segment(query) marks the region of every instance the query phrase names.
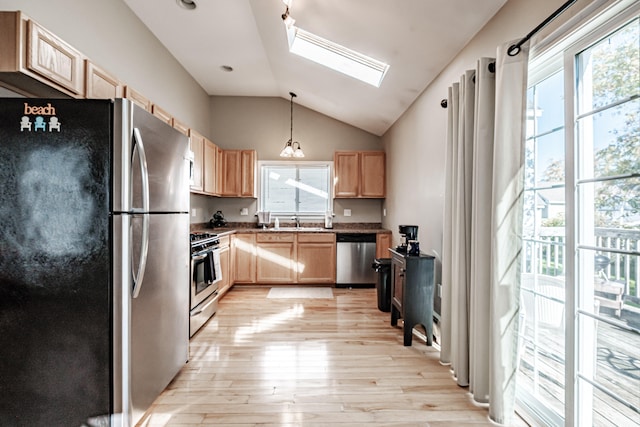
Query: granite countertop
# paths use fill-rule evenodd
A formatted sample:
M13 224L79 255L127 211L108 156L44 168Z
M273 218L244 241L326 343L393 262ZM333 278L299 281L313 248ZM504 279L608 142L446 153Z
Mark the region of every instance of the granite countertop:
M199 231L215 233L221 236L237 233L259 233L263 232L274 233L309 232L314 233L391 233L391 231L383 228L377 223L362 223L334 224L334 228L327 229L318 224L313 223L303 224L300 228L296 228L295 224L283 223L278 230L272 226L266 229L260 228L254 223L229 223L227 227L220 227L212 228L209 223L202 223L200 224L191 224L191 231Z

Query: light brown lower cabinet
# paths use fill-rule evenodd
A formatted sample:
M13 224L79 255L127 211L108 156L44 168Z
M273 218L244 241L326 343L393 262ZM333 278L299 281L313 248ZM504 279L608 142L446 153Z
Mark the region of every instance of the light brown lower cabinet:
M258 233L256 237L256 246L257 252L256 265L256 281L259 283L293 283L296 279L296 262L295 233Z
M320 284L331 283L335 283L336 277L336 245L335 234L331 233L298 233L297 255L298 283L315 283Z
M376 236L376 258L390 258L390 254L388 250L391 246L391 241L392 233L378 233Z
M299 283L330 284L335 283L336 270L335 266L336 250L335 233L288 233L266 232L265 233L245 234L240 233L233 236L233 261L235 276L235 283L244 284L254 283L273 284L295 284Z
M235 234L232 238L232 251L234 270L234 275L235 283L256 283L256 256L257 252L256 247L256 234Z
M233 283L231 276L230 278L231 270L230 265L231 261L230 252L231 254L230 245L230 236L224 236L220 238L220 245L221 249L220 254L220 262L222 278L218 286L219 294L223 295L229 290Z
M239 233L232 236L232 261L235 283L246 284L334 284L336 279L336 233L311 233L260 232L256 233ZM391 233L378 233L376 257L390 257L388 250L391 243Z

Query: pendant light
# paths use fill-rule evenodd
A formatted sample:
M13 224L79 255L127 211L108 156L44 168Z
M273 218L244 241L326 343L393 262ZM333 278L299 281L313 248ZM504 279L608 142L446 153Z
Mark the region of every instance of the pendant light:
M290 106L290 139L286 143L280 154L280 157L290 157L303 158L304 154L300 146L299 142L293 140L293 98L297 96L294 92L289 92L291 97Z

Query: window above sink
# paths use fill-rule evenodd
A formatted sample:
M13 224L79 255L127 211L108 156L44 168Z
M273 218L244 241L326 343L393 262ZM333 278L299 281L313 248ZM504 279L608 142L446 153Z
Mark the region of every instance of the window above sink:
M323 162L303 161L297 162L285 161L264 161L259 163L259 187L258 202L259 210L270 212L274 216L297 216L301 218L310 217L322 217L328 212L332 212L332 198L331 172L332 162ZM312 231L312 227L292 228L296 231L302 231L307 230Z

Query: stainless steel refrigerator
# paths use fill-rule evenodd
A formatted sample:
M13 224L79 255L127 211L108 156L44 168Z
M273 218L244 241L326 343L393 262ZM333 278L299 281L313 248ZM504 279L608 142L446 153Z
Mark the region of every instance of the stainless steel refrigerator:
M0 426L27 426L133 425L188 360L189 262L189 173L188 138L127 100L21 99L0 99Z

